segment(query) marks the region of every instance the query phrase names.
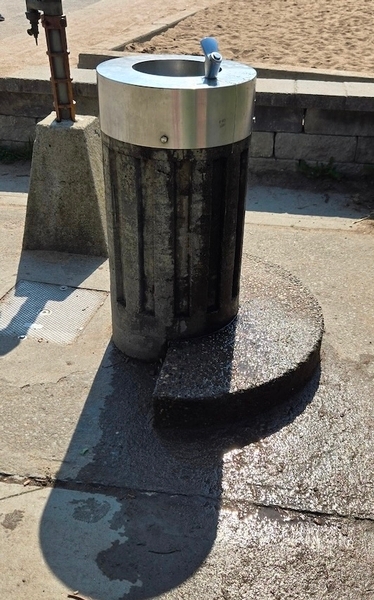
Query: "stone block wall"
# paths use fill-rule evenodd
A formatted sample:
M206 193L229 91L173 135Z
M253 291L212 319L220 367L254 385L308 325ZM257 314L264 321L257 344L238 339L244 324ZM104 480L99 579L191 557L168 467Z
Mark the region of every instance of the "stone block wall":
M317 163L327 164L332 159L337 170L348 175L356 175L374 167L374 81L368 81L330 81L260 77L257 81L255 120L250 151L250 168L255 171L278 170L296 170L302 160L313 166ZM49 78L49 71L47 67L18 73L17 77L0 79L0 145L11 147L24 144L35 137L35 124L51 112L53 104ZM93 69L73 69L72 73L75 97L77 105L77 114L98 116L96 74Z
M347 175L358 175L374 167L374 82L367 82L272 80L259 79L257 85L255 120L250 152L251 160L251 169L257 171L270 170L297 170L301 160L312 166L318 164L328 164L331 158L337 171Z
M21 72L15 76L0 79L0 145L10 148L23 146L30 141L34 140L36 123L43 119L53 111L53 99L50 81L49 67L34 69L29 69ZM77 114L98 116L98 106L95 71L76 69L72 70L74 92L76 103Z

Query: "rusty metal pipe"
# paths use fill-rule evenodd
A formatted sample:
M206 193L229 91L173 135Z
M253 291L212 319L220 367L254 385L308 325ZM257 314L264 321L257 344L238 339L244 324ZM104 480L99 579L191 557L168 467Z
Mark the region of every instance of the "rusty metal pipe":
M66 120L75 121L75 102L73 96L72 80L70 76L69 55L67 47L66 27L67 25L66 18L62 12L62 4L60 0L26 0L26 6L27 10L26 15L32 25L28 31L29 35L33 35L37 43L39 31L38 24L40 19L45 30L46 40L51 73L51 82L57 121Z
M66 18L64 15L60 16L49 16L43 15L41 21L46 33L47 48L48 48L47 54L49 58L51 73L51 82L57 121L66 120L75 121L75 103L73 96L72 80L70 76L70 69L69 64L66 33Z

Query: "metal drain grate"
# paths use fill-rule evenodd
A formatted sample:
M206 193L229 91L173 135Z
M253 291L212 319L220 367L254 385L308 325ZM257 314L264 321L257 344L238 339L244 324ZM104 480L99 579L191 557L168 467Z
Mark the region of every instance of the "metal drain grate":
M74 341L84 328L97 310L102 304L107 296L105 292L20 280L0 301L0 336L9 336L28 337L46 340L60 344L68 344Z

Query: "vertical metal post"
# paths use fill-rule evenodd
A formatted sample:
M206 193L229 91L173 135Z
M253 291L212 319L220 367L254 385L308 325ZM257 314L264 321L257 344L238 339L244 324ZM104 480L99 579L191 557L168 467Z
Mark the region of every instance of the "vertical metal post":
M69 64L66 33L66 18L64 15L60 16L47 16L44 14L41 19L42 24L45 30L47 46L47 54L49 58L51 73L51 82L57 121L66 120L75 121L75 103L73 96L72 80L70 76L70 69Z
M49 59L51 74L51 82L57 121L66 120L75 121L75 103L73 96L72 80L70 76L69 55L67 47L66 28L67 25L66 18L62 13L62 4L61 0L26 0L26 4L27 10L26 15L30 22L31 27L27 32L34 37L37 43L39 31L38 26L39 18L45 30L47 46L47 54Z

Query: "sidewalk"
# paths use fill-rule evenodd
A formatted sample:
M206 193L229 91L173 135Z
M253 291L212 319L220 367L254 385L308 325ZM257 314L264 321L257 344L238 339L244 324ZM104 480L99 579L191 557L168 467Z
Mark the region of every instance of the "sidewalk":
M77 67L79 53L107 51L119 47L136 38L161 29L206 7L217 4L219 0L205 0L201 3L194 0L168 0L161 3L157 0L73 0L69 2L63 2L63 9L67 17L67 36L71 67ZM0 29L0 77L7 77L27 67L47 66L45 35L40 25L39 45L36 47L34 40L28 36L26 31L30 26L24 14L25 6L15 7L13 0L6 0L1 12L6 18Z
M42 252L21 252L29 166L0 166L0 247L3 263L0 275L0 299L10 292L12 299L4 318L4 299L0 303L0 474L0 596L12 600L54 600L67 597L100 600L161 598L171 600L369 599L374 597L373 386L374 364L374 289L373 285L374 231L369 221L359 221L366 213L356 207L349 196L318 194L256 184L249 193L244 251L280 265L301 279L321 303L326 325L321 369L300 396L248 425L199 432L153 430L151 396L158 367L128 360L111 345L108 266L102 259Z

